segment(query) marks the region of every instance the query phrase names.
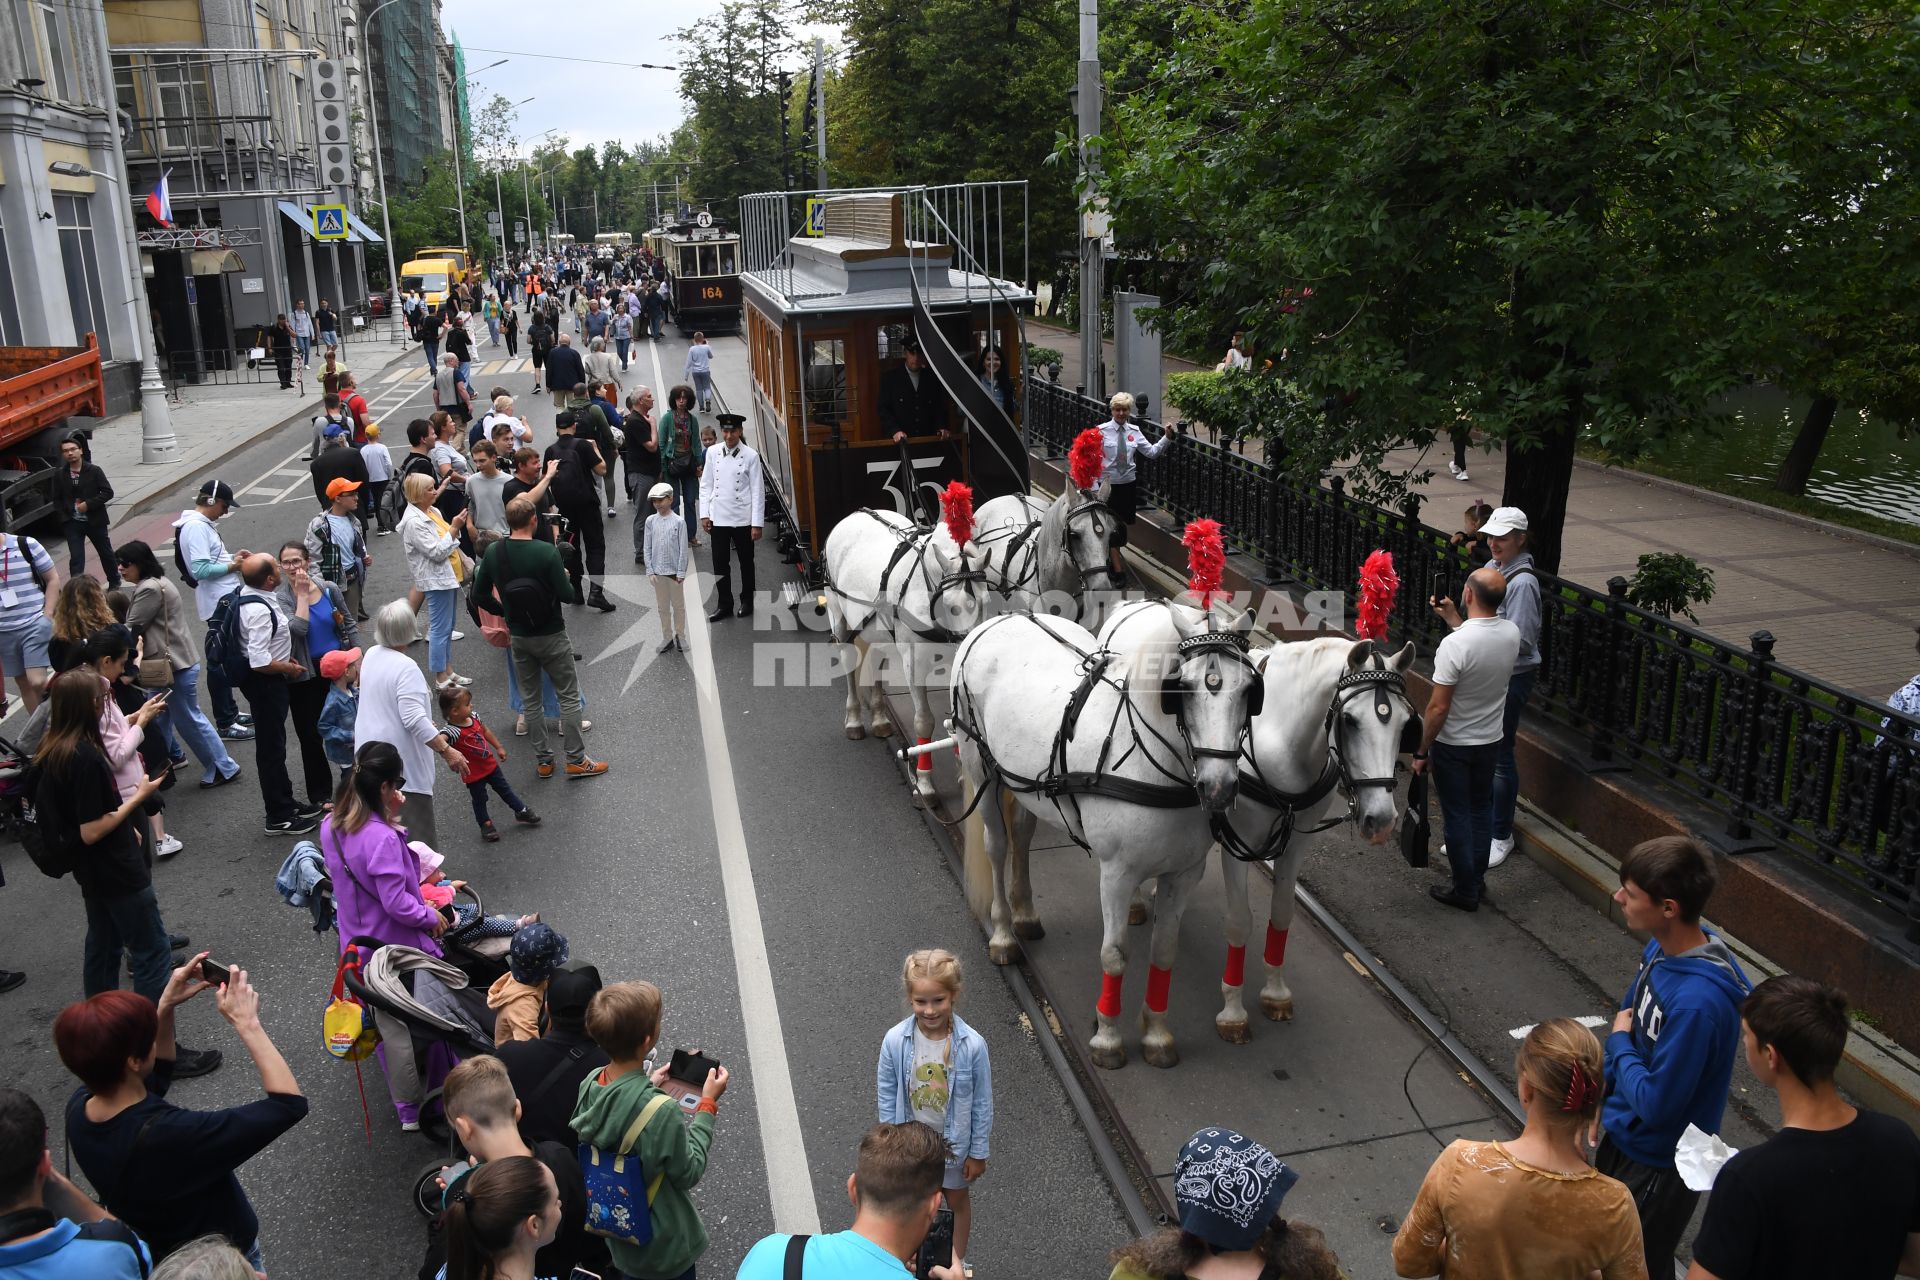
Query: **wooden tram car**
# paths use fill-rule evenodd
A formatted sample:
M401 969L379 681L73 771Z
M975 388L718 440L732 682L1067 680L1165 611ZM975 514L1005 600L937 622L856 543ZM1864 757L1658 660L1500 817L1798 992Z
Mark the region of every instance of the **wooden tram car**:
M731 331L739 327L741 302L740 267L740 236L704 209L684 219L667 223L644 234L644 246L664 264L672 280L672 320L683 332L706 331Z
M976 228L933 239L948 224L935 216L925 188L829 196L816 231L784 238L788 209L806 200L805 194L746 197L742 202L750 268L742 277L743 315L752 379L748 437L763 459L769 486L790 525L782 547L816 582L819 553L837 520L864 506L918 517L937 508L939 491L951 480L964 479L974 487L977 502L1027 489L1026 459L1014 395L1005 394L1004 408L988 396L978 377L980 355L990 348L998 350L1010 384L1017 387L1024 344L1022 315L1031 311L1034 296L1024 284L960 266L997 262ZM947 437L931 431L897 445L879 416L882 382L890 372L903 367L909 338L918 342L925 362L920 378L935 378L945 394ZM969 188L1020 187L1021 246L1024 250L1024 184L969 184ZM755 221L781 227L779 235L756 234Z

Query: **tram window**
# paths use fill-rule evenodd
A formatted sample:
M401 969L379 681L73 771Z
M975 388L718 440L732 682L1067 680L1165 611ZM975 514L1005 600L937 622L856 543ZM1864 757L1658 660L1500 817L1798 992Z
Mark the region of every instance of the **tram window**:
M806 346L806 367L803 374L808 420L831 423L843 421L847 407L847 376L844 339L811 339Z
M877 330L877 355L880 360L903 357L905 350L905 346L908 336L908 326L904 323L892 323L879 326Z
M716 247L712 245L702 245L699 250L700 274L704 276L714 276L720 274Z
M680 276L694 276L700 274L697 268L697 251L691 247L682 247L678 254L679 265L675 275Z
M719 273L723 275L730 275L737 274L736 251L735 245L731 243L724 243L718 247L719 259Z

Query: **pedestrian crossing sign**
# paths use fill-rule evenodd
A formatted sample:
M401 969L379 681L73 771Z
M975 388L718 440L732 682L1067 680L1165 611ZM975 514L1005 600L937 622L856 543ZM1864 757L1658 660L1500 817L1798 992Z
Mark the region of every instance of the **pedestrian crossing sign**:
M819 237L824 235L824 225L825 197L808 197L806 204L804 235L811 237Z
M343 240L347 238L347 210L345 204L315 205L309 207L313 238L320 240Z

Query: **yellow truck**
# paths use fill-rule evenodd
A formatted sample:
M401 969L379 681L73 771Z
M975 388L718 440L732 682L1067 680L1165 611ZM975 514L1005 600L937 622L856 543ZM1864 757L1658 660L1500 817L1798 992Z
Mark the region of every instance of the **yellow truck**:
M466 270L464 261L432 256L419 256L401 265L399 287L403 292L416 291L422 294L427 305L437 307L444 301L452 286L465 280ZM431 252L423 249L422 254Z

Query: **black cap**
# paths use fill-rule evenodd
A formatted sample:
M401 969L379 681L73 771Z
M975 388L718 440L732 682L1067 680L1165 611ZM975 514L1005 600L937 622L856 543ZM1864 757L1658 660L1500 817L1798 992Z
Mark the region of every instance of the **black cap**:
M205 482L199 490L199 501L203 504L210 504L216 502L224 502L232 509L240 506L230 485L217 479L212 479Z
M733 413L721 413L716 416L721 429L742 429L746 420L744 415Z
M548 1008L554 1016L576 1019L584 1018L591 998L603 988L601 973L593 965L583 965L577 968L563 968L555 972L549 980L546 995Z
M564 410L556 415L555 424L556 430L562 430L573 429L577 424L576 414L571 410Z

